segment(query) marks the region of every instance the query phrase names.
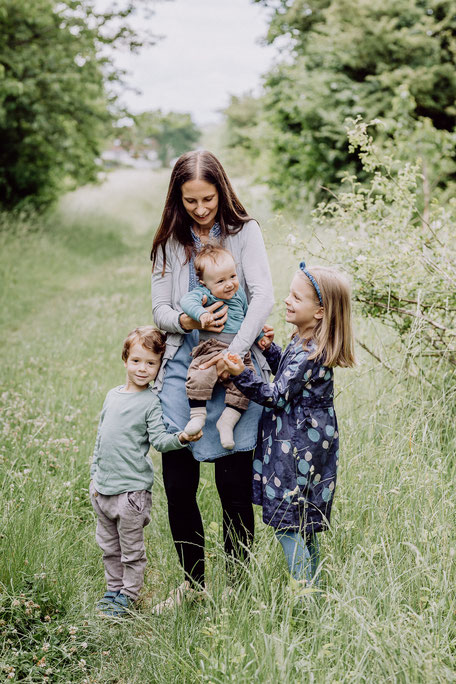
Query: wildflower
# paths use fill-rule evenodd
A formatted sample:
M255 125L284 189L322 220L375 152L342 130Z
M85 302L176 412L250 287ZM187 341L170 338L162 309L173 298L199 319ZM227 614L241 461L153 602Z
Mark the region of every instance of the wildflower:
M68 629L70 635L75 635L77 633L78 629L78 627L74 626L70 626Z
M48 642L44 642L42 648L43 651L46 652L48 651L50 647L50 643Z
M12 606L15 607L19 606L20 605L20 601L18 599L14 599L12 602Z
M51 621L51 617L48 615L47 614L44 618L44 619L46 622L50 622Z
M88 647L88 643L86 642L82 642L81 645L82 648L85 649Z

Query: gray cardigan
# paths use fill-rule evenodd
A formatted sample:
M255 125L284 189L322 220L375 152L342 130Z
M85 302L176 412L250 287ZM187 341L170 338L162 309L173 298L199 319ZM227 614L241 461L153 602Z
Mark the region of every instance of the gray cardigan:
M243 356L252 346L273 307L274 297L270 271L265 247L260 227L256 221L250 220L238 233L228 236L223 244L233 255L240 284L245 290L249 304L248 311L238 332L229 346L230 350ZM162 277L163 260L160 247L152 276L152 305L154 321L157 326L168 333L166 350L161 368L154 385L160 390L162 386L166 361L172 358L181 344L184 331L179 324L179 316L182 311L180 300L184 294L188 292L189 282L189 264L185 263L186 257L184 247L171 237L166 244L166 263L165 272ZM254 347L252 351L266 377L269 367L263 355L258 347Z

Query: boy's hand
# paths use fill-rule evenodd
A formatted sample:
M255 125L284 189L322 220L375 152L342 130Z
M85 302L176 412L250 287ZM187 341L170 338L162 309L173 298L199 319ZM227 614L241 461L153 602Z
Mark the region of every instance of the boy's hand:
M191 436L184 432L184 431L180 433L178 438L181 443L182 444L186 444L190 442L198 441L203 435L203 431L201 430L196 434Z
M263 350L261 351L267 351L270 347L274 339L274 331L273 327L264 324L263 328L264 336L257 342L258 346Z
M200 315L200 321L202 329L206 329L212 325L215 319L213 314L209 312L206 312Z
M245 366L241 358L238 354L234 354L230 352L226 352L223 358L230 374L236 376L241 374L244 370Z

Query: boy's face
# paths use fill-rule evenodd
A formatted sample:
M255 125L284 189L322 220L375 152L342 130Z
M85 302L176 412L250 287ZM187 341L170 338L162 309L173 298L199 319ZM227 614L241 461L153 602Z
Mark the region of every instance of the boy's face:
M127 372L126 385L125 389L130 392L145 390L148 386L157 376L161 363L162 355L157 354L138 343L134 343L130 348L128 359L124 362Z
M203 277L200 282L207 287L214 296L221 299L231 299L235 294L239 288L239 283L234 260L230 254L222 253L217 256L217 262L215 263L208 259L204 268Z

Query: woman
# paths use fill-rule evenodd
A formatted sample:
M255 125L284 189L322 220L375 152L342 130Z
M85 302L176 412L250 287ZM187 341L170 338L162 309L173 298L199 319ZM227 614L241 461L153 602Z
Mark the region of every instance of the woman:
M266 251L259 226L247 213L235 194L223 168L214 155L200 150L181 155L173 168L162 218L152 246L152 302L155 325L168 332L163 365L156 382L159 389L165 423L170 431L182 430L189 418L189 409L185 391L185 383L192 348L198 343L200 324L182 312L179 302L184 294L198 285L192 259L198 249L210 239L216 239L233 254L239 280L246 292L249 303L248 311L239 331L230 343L229 350L243 357L251 348L273 305L273 291ZM199 591L204 587L204 531L196 497L199 480L200 461L214 461L216 486L222 503L225 552L228 558L241 559L243 550L252 543L254 527L253 511L251 501L252 451L256 443L261 408L252 402L235 428L236 452L226 450L221 445L216 423L224 407L224 388L218 385L208 406L207 420L202 439L191 445L193 459L187 448L163 454L163 478L168 501L169 521L176 549L185 574L185 581L157 609L180 603L185 593ZM208 331L220 333L226 320L226 307L216 303L207 309L214 314L215 321ZM259 371L267 378L268 366L260 350L254 346L251 350ZM211 361L216 364L219 377L227 377L226 365L220 355Z

